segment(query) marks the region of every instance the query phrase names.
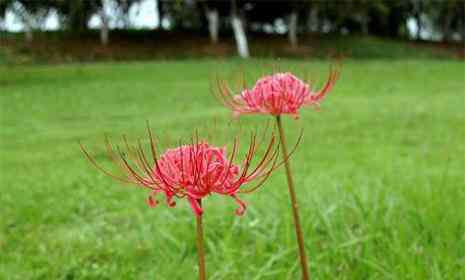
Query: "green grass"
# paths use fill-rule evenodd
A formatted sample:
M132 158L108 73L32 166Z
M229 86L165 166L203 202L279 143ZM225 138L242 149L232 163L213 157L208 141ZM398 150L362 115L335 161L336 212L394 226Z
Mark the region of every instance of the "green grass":
M1 67L0 72L0 161L1 165L0 196L0 279L196 279L196 260L194 218L186 202L181 200L173 210L162 205L152 210L145 205L146 193L143 189L122 185L99 173L87 163L77 145L80 140L104 163L103 133L119 136L126 132L132 140L145 137L145 121L149 120L155 132L165 140L186 137L193 127L227 123L230 115L209 93L209 79L217 70L229 77L243 64L237 61L191 61L179 62ZM299 122L285 117L284 124L290 138L295 139L301 126L305 128L305 139L292 161L313 279L465 279L464 92L464 70L462 62L425 60L398 61L376 60L360 62L348 60L344 65L341 79L318 113L311 109L303 111ZM244 217L233 216L236 205L231 199L212 196L204 201L207 248L207 271L211 279L300 279L285 177L281 168L257 193L241 196L249 205ZM279 62L281 68L308 72L322 79L328 71L325 61L284 61ZM253 60L243 65L253 80L269 61ZM242 128L252 128L265 121L265 117L246 117ZM221 133L218 141L228 138L228 133Z

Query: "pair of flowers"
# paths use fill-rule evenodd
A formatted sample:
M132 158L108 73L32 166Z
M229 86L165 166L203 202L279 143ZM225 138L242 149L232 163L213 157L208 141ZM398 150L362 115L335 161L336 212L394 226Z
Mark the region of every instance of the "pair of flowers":
M271 173L283 164L285 165L298 246L303 279L309 279L309 274L296 198L289 161L289 154L282 125L281 115L290 115L296 119L299 114L299 109L304 106L318 106L323 97L331 90L339 75L338 69L331 69L329 78L321 90L313 91L309 84L299 79L290 73L280 73L260 78L252 89L244 89L236 96L224 81L218 81L217 97L238 117L244 114L265 114L275 117L280 138L278 142L274 134L270 138L263 154L257 161L259 144L256 134L252 134L249 145L242 164L236 164L239 146L238 138L235 138L231 151L227 151L225 147L218 147L210 144L195 134L189 143L167 150L162 154L157 148L157 141L148 127L150 147L149 156L144 150L140 142L132 147L124 137L126 152L114 148L107 138L106 145L109 158L122 170L124 175L114 174L101 167L81 144L83 152L92 164L106 174L122 182L141 186L149 190L148 201L149 206L154 207L159 203L157 196L164 196L168 207L174 207L177 199L185 198L189 203L196 217L197 231L197 242L199 262L199 279L206 279L204 246L203 248L202 201L209 195L214 194L230 196L238 203L236 214L242 216L247 206L238 196L242 193L249 193L262 186ZM253 183L253 187L243 188ZM279 160L280 149L283 154ZM252 161L258 163L252 166Z

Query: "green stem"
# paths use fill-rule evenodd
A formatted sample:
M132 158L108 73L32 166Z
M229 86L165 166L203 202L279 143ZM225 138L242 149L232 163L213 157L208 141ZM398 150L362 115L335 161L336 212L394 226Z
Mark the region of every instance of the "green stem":
M205 258L204 241L203 236L203 231L202 216L200 215L195 215L196 217L197 237L197 251L198 255L199 275L199 280L204 280L206 279ZM201 204L201 200L198 200L199 204Z
M294 186L294 184L290 164L288 158L289 154L288 153L287 145L282 124L281 117L277 115L276 119L280 137L282 151L285 162L284 162L286 173L287 178L292 210L295 229L298 245L300 260L301 267L302 271L302 280L310 280L310 275L307 263L307 258L305 252L305 248L303 235L300 220L298 208L298 204Z

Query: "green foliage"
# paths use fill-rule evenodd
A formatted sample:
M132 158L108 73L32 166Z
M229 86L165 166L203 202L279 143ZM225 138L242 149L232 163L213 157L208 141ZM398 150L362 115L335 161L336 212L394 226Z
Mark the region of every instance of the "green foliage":
M221 22L220 27L222 32L230 32L229 18L233 1L247 22L260 23L273 23L277 18L286 19L292 11L299 11L300 30L306 30L310 15L313 10L318 11L310 21L316 21L319 26L317 33L324 33L330 32L337 33L344 32L369 34L397 38L407 38L406 25L408 19L415 19L419 25L424 25L422 17L426 17L432 24L436 32L443 33L444 40L449 40L452 36L464 40L465 36L465 0L376 0L313 1L309 0L281 1L244 0L232 1L188 0L159 0L161 18L169 18L171 23L171 30L189 29L206 32L208 23L204 13L209 8L218 10L221 16ZM0 0L0 18L7 7L13 8L16 2L21 3L24 8L14 12L27 16L20 16L24 22L29 17L44 15L44 11L48 12L52 8L57 10L65 29L78 33L87 29L87 24L91 16L99 11L103 5L101 0ZM117 0L113 13L118 15L127 23L128 12L131 5L142 0Z
M56 8L58 12L61 17L61 20L64 25L66 30L77 33L87 30L87 24L91 16L99 10L102 6L102 0L92 0L88 1L76 0L54 0L53 3L54 8Z
M252 60L245 64L239 61L188 60L183 62L108 64L90 64L33 67L29 66L0 67L0 169L0 202L2 214L0 221L0 279L196 279L196 264L194 218L187 204L180 201L175 209L167 209L164 205L152 210L145 205L146 192L139 188L122 185L99 173L86 162L77 144L81 140L104 164L103 132L116 137L125 132L133 142L137 138L145 139L145 121L149 120L154 130L162 139L186 136L196 126L213 125L212 119L216 117L219 124L227 123L231 116L209 93L208 79L218 72L227 77L244 66L249 81L255 79L271 65L300 73L308 73L322 82L328 67L325 61ZM299 121L284 118L286 129L291 139L296 139L298 128L305 127L305 139L292 161L314 279L464 279L465 243L464 129L463 62L419 60L400 61L380 60L357 62L349 60L344 63L342 77L319 111L305 110ZM210 197L205 200L207 252L207 270L211 279L299 279L294 238L284 174L280 169L257 194L243 197L250 207L243 218L232 215L236 206L227 198ZM243 129L263 124L264 117L247 117L242 121ZM226 140L230 135L219 135Z

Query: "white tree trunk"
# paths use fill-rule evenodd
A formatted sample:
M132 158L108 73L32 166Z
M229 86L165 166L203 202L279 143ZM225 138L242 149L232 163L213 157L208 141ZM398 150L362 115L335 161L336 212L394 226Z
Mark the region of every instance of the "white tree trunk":
M161 21L162 19L160 17L160 11L159 2L158 0L154 0L155 2L155 16L157 20L158 18L158 23L155 27L155 29L156 29L161 27Z
M247 39L244 28L242 20L235 14L233 14L232 17L232 25L234 33L236 43L238 51L240 57L244 58L248 58L250 55L249 56L249 51Z
M288 34L290 43L292 48L296 48L298 44L297 32L298 14L296 11L293 11L290 16L289 23L289 27Z
M100 40L102 45L105 46L108 44L109 38L109 33L108 18L105 12L105 10L103 7L100 13L101 20L100 33Z
M308 11L307 24L307 31L310 32L314 32L318 31L318 11L317 7L313 7Z
M416 40L421 40L422 27L422 23L421 16L419 13L417 16L415 16L417 26L416 35Z
M217 10L216 9L208 10L207 8L206 13L206 17L208 21L208 25L211 43L216 44L218 41L219 21L219 14Z
M364 14L362 14L361 17L361 24L362 34L364 35L368 35L369 33L369 20L368 15Z
M125 13L129 10L130 4L128 1L129 0L122 0L121 3L122 10L123 14L121 14L122 20L124 27L124 29L129 29L130 26L129 15L128 13Z
M422 16L422 5L421 0L417 1L414 1L413 4L413 11L414 17L417 27L415 39L417 40L421 40L421 36L423 24L421 16Z
M17 2L13 4L12 9L16 16L17 15L20 19L24 26L25 39L27 43L31 43L33 40L33 36L34 20L33 15L29 13L25 7L21 4L21 3Z
M27 43L31 43L33 40L33 29L31 21L29 19L25 19L24 23L24 27L25 37Z
M0 15L0 31L6 31L6 25L4 21L4 15Z
M460 21L459 30L461 37L462 43L465 44L465 19L463 19Z
M442 33L443 31L443 42L450 42L451 38L451 26L453 15L450 13L452 12L451 9L448 9L446 13L446 17L444 20L443 24L443 28Z

